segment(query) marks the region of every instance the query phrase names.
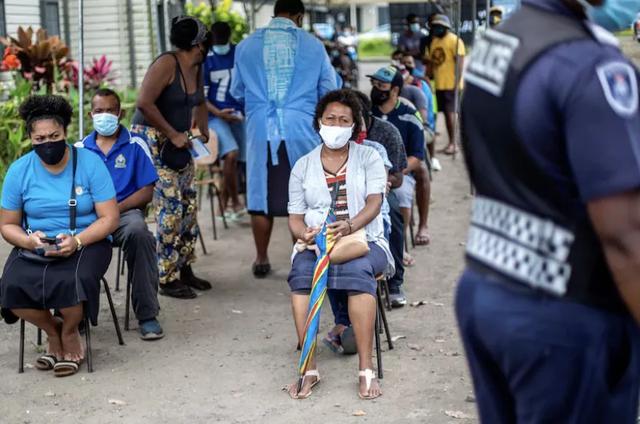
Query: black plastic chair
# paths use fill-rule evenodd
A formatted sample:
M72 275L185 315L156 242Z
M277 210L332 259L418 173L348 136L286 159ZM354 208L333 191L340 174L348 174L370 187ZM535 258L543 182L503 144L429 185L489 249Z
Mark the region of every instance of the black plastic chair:
M87 314L88 308L85 307L85 314L84 321L86 345L86 354L87 368L89 373L93 373L93 363L91 343L91 324ZM103 276L102 280L109 305L119 344L120 345L125 345L117 317L109 286L105 278ZM25 333L25 321L21 319L20 322L20 334L19 357L19 364L18 373L24 373L24 355ZM41 329L38 328L38 344L41 344Z
M382 358L381 341L380 334L386 334L389 350L394 349L392 338L390 332L385 309L383 305L382 292L383 290L381 286L386 287L387 297L388 302L388 287L386 277L379 277L377 280L378 283L377 288L377 307L375 325L375 345L377 362L378 378L383 379L384 378Z
M125 331L130 331L130 321L131 299L131 287L132 283L131 278L127 275L126 289L125 308L125 320L124 327ZM122 248L118 247L117 261L116 282L116 291L120 291L120 278L125 275L125 268L126 262L122 254Z

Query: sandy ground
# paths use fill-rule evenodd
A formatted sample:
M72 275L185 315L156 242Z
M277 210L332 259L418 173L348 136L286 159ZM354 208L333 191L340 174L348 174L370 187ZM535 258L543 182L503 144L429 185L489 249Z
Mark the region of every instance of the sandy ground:
M296 343L288 298L289 294L286 278L289 268L290 242L285 220L277 221L271 246L271 260L276 272L267 280L255 280L249 271L253 258L252 238L248 227L235 225L227 231L218 226L220 238L216 241L212 238L210 211L205 207L199 215L209 254L201 256L194 269L214 282L214 289L188 301L160 297L162 309L160 318L167 335L165 339L154 343L142 342L134 330L125 334L126 346L118 346L106 301L103 295L100 325L92 331L95 373L88 374L85 367L73 378L57 379L28 365L24 374L17 374L18 344L18 326L0 325L0 370L4 371L0 388L0 424L65 423L294 423L468 423L477 422L470 379L457 333L452 305L456 280L463 267L463 253L470 202L469 187L462 161L442 157L443 171L435 175L430 223L432 246L411 250L419 265L407 271L405 288L410 301L426 300L427 305L396 310L389 314L392 335L407 337L396 342L394 351L384 350L384 396L372 402L360 401L357 396L357 358L337 356L321 345L318 360L323 380L309 400L295 402L279 389L295 379ZM27 328L26 363L33 364L37 356L34 327ZM116 307L122 322L124 314L124 292L115 293ZM328 303L323 311L322 334L332 325ZM112 268L107 276L113 290L115 283L115 250ZM377 64L363 64L362 75L373 72ZM626 42L625 47L639 55L637 44ZM9 251L7 244L0 244L0 256L4 257ZM359 410L367 415L353 416Z

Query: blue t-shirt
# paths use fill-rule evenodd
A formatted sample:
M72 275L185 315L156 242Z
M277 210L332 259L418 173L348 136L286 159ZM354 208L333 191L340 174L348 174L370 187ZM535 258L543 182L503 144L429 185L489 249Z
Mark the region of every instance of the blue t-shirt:
M399 130L405 147L407 157L414 157L420 160L424 160L425 156L425 144L423 123L419 112L413 108L399 101L395 108L388 114L384 114L380 112L379 108L374 107L372 113L375 116L391 123Z
M427 103L427 121L426 123L428 128L435 132L436 129L436 119L435 106L434 95L429 85L424 81L420 81L422 90L425 96Z
M4 179L1 204L3 209L14 211L23 210L26 215L29 227L33 231L42 231L50 238L62 233L69 234L69 208L68 204L72 182L72 158L70 157L64 170L58 174L52 174L43 166L38 156L33 151L23 156L11 165ZM115 198L116 193L107 169L98 156L84 149L75 149L78 156L75 183L75 189L77 204L76 229L78 233L84 230L97 219L94 204L104 202Z
M640 114L638 110L638 76L634 68L614 44L616 38L607 33L596 39L581 40L563 44L547 52L531 66L521 81L515 105L515 126L523 144L537 164L556 181L555 187L566 201L566 209L577 216L585 216L587 212L585 204L593 200L640 188ZM537 0L529 4L560 13L571 14L559 0Z
M225 55L219 55L210 50L204 64L204 69L205 89L207 93L207 98L213 105L219 109L231 108L237 111L243 111L243 105L231 96L229 92L234 67L235 45L231 45L230 51Z
M78 147L83 147L95 153L106 166L111 176L117 195L117 201L121 202L145 186L155 183L159 178L154 165L148 145L140 135L131 133L121 125L118 139L106 156L96 144L96 131L89 134L82 142L77 144Z

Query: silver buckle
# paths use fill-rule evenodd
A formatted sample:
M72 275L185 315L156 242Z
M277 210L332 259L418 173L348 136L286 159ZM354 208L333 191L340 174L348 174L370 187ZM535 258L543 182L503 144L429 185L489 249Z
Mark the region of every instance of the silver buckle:
M69 199L68 204L68 206L73 207L77 206L77 200L75 199Z

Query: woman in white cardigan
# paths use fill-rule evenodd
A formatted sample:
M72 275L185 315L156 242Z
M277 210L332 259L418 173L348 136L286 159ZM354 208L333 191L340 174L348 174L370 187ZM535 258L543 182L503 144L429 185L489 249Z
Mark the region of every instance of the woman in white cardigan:
M329 226L328 231L339 237L344 237L361 229L365 229L369 250L367 254L339 265L330 265L328 279L328 290L342 290L348 293L348 308L355 335L359 358L359 396L363 399L374 399L382 394L372 366L372 344L376 311L376 275L385 272L393 260L383 233L383 223L380 211L386 187L387 176L381 156L373 149L353 142L360 130L353 117L361 117L361 106L359 100L351 90L338 90L329 93L319 101L316 111L315 125L321 136L323 143L296 163L292 171L289 186L289 226L294 238L305 244L312 245L316 235L325 221L329 209L333 207L338 221ZM292 294L292 307L299 341L303 340L313 272L317 256L315 251L306 249L301 252L294 251L293 265L288 279ZM307 398L320 379L313 357L300 391L295 383L288 387L289 394L296 399Z

